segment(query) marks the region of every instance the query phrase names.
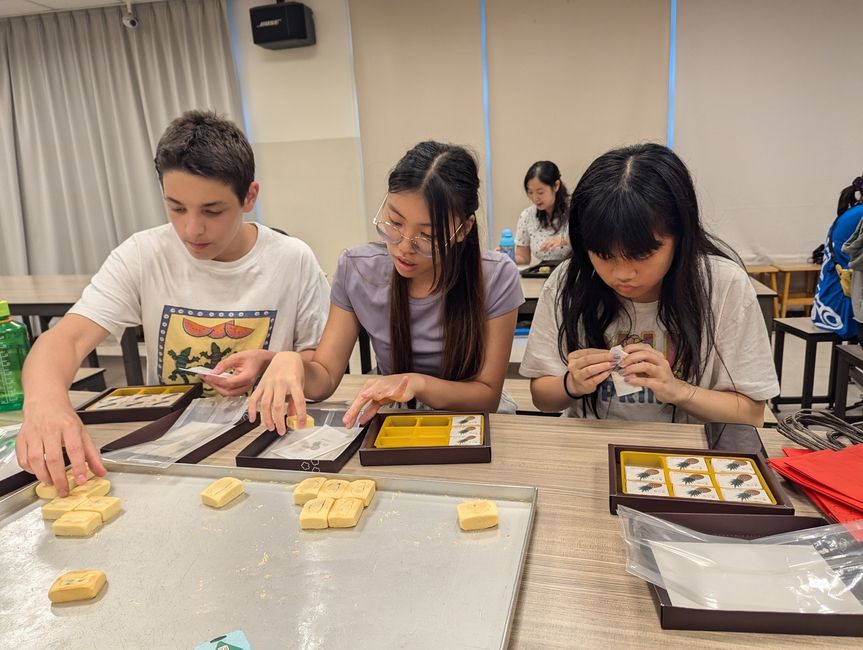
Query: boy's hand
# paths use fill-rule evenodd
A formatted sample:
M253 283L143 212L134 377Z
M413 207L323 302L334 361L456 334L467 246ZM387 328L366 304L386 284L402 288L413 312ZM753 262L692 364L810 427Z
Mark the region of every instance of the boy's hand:
M97 450L76 414L68 404L59 406L53 402L47 404L39 403L25 403L25 418L16 440L16 453L19 464L23 469L32 473L42 482L56 487L58 496L65 496L69 493L63 456L64 446L69 457L76 482L81 485L87 481L87 467L98 476L103 476L107 473Z
M234 353L225 358L213 368L212 374L203 376L203 381L212 386L219 395L226 396L233 396L245 394L252 389L256 380L264 371L274 354L266 350L248 350ZM219 375L229 370L234 371L230 377L220 377Z
M354 426L360 413L368 403L368 406L358 424L365 424L377 413L382 406L396 402L405 402L415 397L421 386L422 380L420 376L413 373L392 375L368 380L343 418L344 425L349 428Z
M299 426L304 427L306 419L306 412L304 390L304 370L302 357L296 352L278 352L272 359L266 371L249 399L248 412L250 422L256 421L259 410L262 422L270 432L274 429L282 436L287 430L285 419L288 414L296 414ZM286 408L286 399L290 395L290 406Z
M599 385L609 377L615 365L614 355L608 350L585 348L569 353L567 367L570 374L567 387L570 393L581 396L593 393Z

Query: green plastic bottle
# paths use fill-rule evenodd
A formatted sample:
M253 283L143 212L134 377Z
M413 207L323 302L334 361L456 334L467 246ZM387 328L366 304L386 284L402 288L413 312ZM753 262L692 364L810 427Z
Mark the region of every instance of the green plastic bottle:
M25 358L29 350L29 337L25 326L11 320L9 307L6 301L0 299L0 411L20 410L23 405L23 392L21 380L21 374Z

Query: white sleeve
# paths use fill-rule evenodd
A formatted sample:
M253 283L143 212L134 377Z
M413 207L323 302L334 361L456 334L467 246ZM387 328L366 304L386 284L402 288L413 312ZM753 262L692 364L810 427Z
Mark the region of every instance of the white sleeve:
M94 275L78 301L69 311L87 318L107 330L110 334L119 339L126 328L142 324L141 285L142 256L138 239L133 235L112 251L98 272Z
M518 220L517 224L515 240L516 245L530 247L531 243L530 241L529 224L530 220L534 217L531 213L531 208L526 208L521 214Z
M565 277L567 263L558 266L543 286L534 315L523 359L519 371L520 375L530 378L545 376L561 376L566 372L567 366L561 358L558 340L558 333L560 308L557 301L558 287Z
M299 351L316 348L320 341L328 315L330 300L330 289L329 284L312 251L308 246L305 244L301 262L301 288L297 310L297 320L294 332L293 351Z
M702 379L702 385L709 380L708 388L723 391L733 391L743 394L755 401L766 400L779 394L779 384L777 379L768 335L754 289L741 268L730 285L722 303L714 312L716 316L715 329L716 357L713 364L713 370L710 377Z

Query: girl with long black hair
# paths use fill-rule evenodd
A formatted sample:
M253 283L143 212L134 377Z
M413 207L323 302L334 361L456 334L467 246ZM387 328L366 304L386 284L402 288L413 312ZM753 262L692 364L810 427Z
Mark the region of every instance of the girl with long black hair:
M373 221L381 242L353 247L342 254L333 280L330 311L321 341L310 362L291 351L276 354L249 401L249 414L253 422L259 412L266 427L284 433L287 394L302 426L305 419L305 398L326 399L340 383L361 327L368 331L382 376L370 378L345 415L345 425L352 426L362 410L365 423L385 404L415 400L428 407L458 411L515 411L515 404L501 395L519 306L524 301L516 266L502 253L481 250L476 222L479 182L475 158L463 147L430 141L419 143L405 154L390 173L387 192Z
M668 148L652 143L611 150L592 163L579 182L570 200L569 229L574 245L572 258L558 267L546 283L539 300L520 373L530 379L533 402L544 411L563 410L574 416L653 421L707 420L763 424L764 401L779 392L766 331L753 287L734 252L703 229L691 176L682 161Z

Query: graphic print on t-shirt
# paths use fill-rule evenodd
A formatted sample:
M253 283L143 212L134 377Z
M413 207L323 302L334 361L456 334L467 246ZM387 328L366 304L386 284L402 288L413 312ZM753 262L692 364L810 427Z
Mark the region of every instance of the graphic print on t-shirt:
M198 366L213 368L225 357L240 350L263 349L268 347L278 310L219 311L190 309L165 304L160 323L158 353L158 375L162 384L193 383L201 380L192 373L183 372L183 368Z
M672 367L677 357L669 336L666 332L657 332L651 329L640 332L636 334L625 330L619 330L611 337L606 336L609 348L617 345L626 346L635 343L644 343L664 354ZM657 399L651 389L645 387L638 392L620 397L616 395L613 380L609 376L598 388L599 403L597 407L600 414L604 416L610 412L611 406L610 402L614 400L622 406L637 404L642 405L646 404L662 406L662 402ZM604 414L602 404L606 404Z

